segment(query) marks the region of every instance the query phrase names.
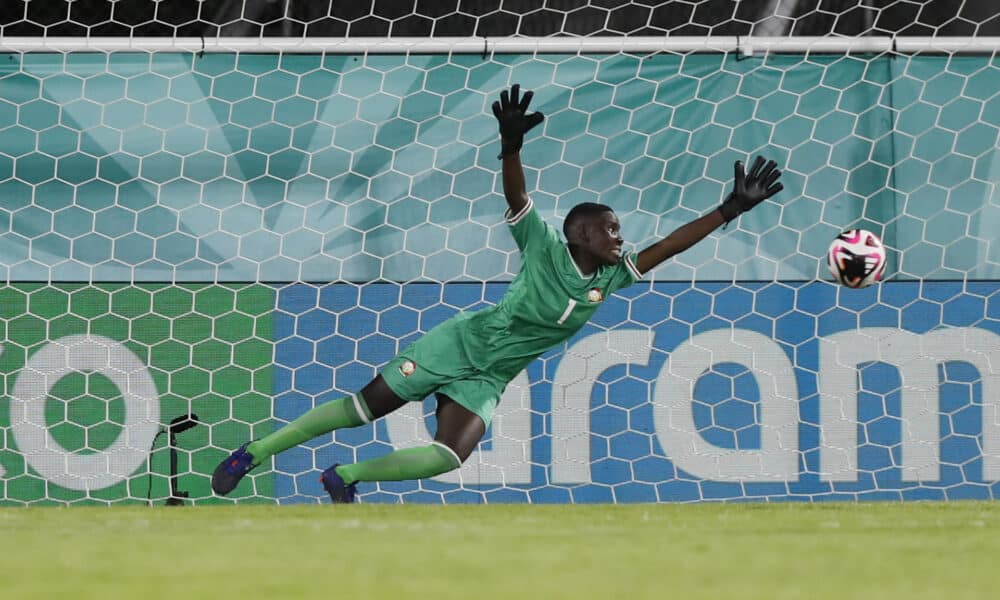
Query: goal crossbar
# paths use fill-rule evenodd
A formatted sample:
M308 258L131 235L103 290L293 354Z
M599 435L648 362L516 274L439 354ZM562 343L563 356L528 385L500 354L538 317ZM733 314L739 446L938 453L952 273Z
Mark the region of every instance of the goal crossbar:
M1000 37L904 37L882 36L861 37L807 36L781 37L726 36L623 36L530 38L526 37L435 37L427 38L405 37L377 38L285 37L46 37L0 36L0 51L10 53L46 52L161 52L384 54L432 54L617 53L690 52L721 53L736 52L747 55L776 52L799 53L907 53L996 54L1000 48Z

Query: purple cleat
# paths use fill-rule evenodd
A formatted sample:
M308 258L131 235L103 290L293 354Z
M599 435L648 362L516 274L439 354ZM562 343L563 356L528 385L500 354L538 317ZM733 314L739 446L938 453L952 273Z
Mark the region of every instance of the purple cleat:
M254 463L254 456L245 450L250 442L247 442L234 452L217 466L212 477L211 487L216 494L225 495L232 491L246 474L258 465Z
M356 495L356 483L346 484L336 470L339 464L335 464L323 472L320 479L324 488L330 496L333 503L353 503Z

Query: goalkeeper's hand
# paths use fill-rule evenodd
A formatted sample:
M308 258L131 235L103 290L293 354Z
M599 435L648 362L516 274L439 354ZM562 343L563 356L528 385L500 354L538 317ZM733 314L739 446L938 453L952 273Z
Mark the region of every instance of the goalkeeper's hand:
M764 200L773 196L783 189L783 185L777 182L781 175L781 171L777 169L777 163L771 160L767 161L759 155L748 173L744 173L743 163L737 160L734 165L735 177L734 189L722 204L719 209L726 222L733 220L741 214L750 210Z
M533 96L533 92L527 90L521 98L519 84L514 84L509 91L505 90L501 92L499 101L495 101L492 105L493 112L498 121L502 146L499 158L518 152L522 148L524 134L544 120L544 115L540 112L527 113L528 107Z

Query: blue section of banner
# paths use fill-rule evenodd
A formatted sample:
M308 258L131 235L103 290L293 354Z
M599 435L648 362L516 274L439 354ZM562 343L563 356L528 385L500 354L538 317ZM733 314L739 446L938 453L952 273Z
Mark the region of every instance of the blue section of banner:
M361 485L368 502L606 502L883 499L900 500L998 497L1000 484L984 480L984 378L991 375L962 360L938 364L939 480L915 482L904 476L902 388L898 366L877 361L857 370L858 390L856 480L831 482L821 476L820 343L825 336L868 328L898 328L918 335L942 329L976 328L1000 335L1000 282L892 282L864 290L850 290L822 282L713 284L643 283L613 295L567 347L553 350L526 369L531 385L530 485L458 485L427 481ZM780 482L712 481L687 474L664 451L654 415L654 386L672 351L696 335L719 329L752 331L771 339L792 364L797 387L799 472L792 480ZM499 299L507 284L447 284L293 285L280 288L276 316L275 417L292 420L315 404L360 390L400 348L459 310L473 310ZM593 333L609 330L653 331L653 347L648 364L613 365L595 377L590 396L590 484L553 484L552 399L554 374L575 343ZM723 449L750 450L761 449L761 392L750 365L706 363L693 391L692 411L696 428L706 442ZM280 502L314 502L323 496L317 472L335 462L351 462L385 454L392 448L384 422L321 437L276 457L276 496ZM427 400L424 414L431 415L434 401Z

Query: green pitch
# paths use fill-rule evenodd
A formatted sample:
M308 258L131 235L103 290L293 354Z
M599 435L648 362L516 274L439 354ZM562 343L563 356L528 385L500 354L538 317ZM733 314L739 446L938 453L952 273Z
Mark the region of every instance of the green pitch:
M348 599L389 598L677 598L831 598L984 598L994 596L1000 536L1000 503L851 504L568 506L269 506L155 507L6 508L0 511L0 550L5 568L0 590L2 598L181 600L200 598Z

